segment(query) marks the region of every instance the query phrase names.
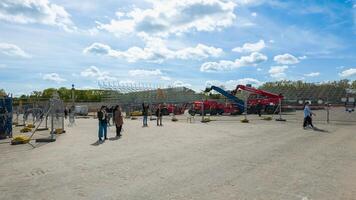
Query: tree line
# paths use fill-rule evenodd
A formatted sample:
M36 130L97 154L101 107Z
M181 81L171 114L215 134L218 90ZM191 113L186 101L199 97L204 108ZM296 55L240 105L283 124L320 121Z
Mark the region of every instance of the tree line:
M337 81L332 81L320 83L309 83L301 81L287 81L287 80L272 82L268 82L259 87L261 89L269 89L276 88L283 89L281 88L288 90L288 89L295 90L305 90L317 88L322 89L322 88L333 89L343 89L341 90L350 89L356 89L356 80L352 81L345 79Z
M26 103L40 101L45 101L51 98L52 98L54 93L57 92L60 98L65 102L71 102L72 100L72 89L71 89L63 87L57 89L55 88L49 88L45 89L42 91L34 91L29 94L30 95L25 95L25 94L18 97L14 97L14 104L16 104L20 102L18 101L22 101L22 103ZM75 89L74 92L75 101L78 102L100 102L105 97L107 92L104 90L93 89L83 90L79 90Z

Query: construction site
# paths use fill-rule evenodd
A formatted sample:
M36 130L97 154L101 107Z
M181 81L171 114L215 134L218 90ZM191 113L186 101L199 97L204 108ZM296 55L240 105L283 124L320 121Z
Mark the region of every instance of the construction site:
M108 83L99 83L100 88L105 94L100 102L77 102L73 85L71 99L64 102L56 91L50 99L40 99L30 102L6 96L0 98L0 123L0 153L0 199L272 199L308 200L313 199L356 199L356 135L355 90L351 89L327 88L321 91L317 88L310 90L302 89L290 92L282 87L256 88L251 85L237 85L235 89L229 91L219 86L209 85L201 94L185 87L168 87L144 85L124 85ZM96 113L102 104L111 107L120 104L124 117L122 137L115 137L115 125L109 121L108 132L108 139L102 142L98 141L98 121ZM303 108L306 102L310 102L314 127L303 128ZM142 103L150 105L148 127L142 127ZM163 126L156 126L155 110L159 104L163 106ZM67 108L73 110L68 115L64 113Z

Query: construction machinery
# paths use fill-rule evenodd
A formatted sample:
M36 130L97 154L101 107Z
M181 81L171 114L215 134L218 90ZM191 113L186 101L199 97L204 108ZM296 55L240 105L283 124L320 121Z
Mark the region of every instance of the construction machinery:
M258 109L264 110L265 113L270 114L281 112L277 108L279 108L284 95L271 93L266 91L254 88L248 85L237 85L235 90L231 91L226 91L221 88L216 86L212 86L204 91L209 92L213 90L219 93L227 98L231 102L225 104L210 100L201 101L197 101L193 102L192 108L188 111L191 115L204 113L204 115L207 114L213 115L226 113L235 114L242 114L246 109L248 113L256 113ZM247 93L248 95L245 101L238 97L241 92ZM247 99L247 105L246 101Z
M202 115L204 114L205 115L209 114L210 115L216 115L229 114L233 115L240 114L244 110L241 110L233 104L231 103L220 103L216 101L212 100L206 100L204 101L194 101L191 105L191 107L188 112L189 112L189 114L193 116L196 114Z
M248 112L251 113L256 113L258 108L258 104L260 104L265 113L270 114L277 113L280 111L277 109L280 105L283 98L284 98L282 94L276 94L272 93L262 90L254 88L248 85L247 86L243 85L237 85L236 89L231 93L237 96L240 91L245 91L249 93L248 102L247 101L248 107Z

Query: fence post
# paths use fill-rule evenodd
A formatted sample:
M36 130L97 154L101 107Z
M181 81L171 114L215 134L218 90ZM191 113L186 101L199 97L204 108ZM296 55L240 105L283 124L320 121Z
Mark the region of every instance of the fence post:
M205 115L204 110L204 98L202 101L202 122L204 122L204 113Z

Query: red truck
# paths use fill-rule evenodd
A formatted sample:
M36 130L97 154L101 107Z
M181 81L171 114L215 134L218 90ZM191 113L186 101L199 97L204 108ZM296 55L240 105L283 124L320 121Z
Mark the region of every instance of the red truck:
M187 104L166 104L162 110L163 114L164 115L168 115L172 113L174 113L176 115L184 114L184 112L187 106Z
M208 114L213 115L222 115L223 113L227 113L232 115L239 114L241 113L239 109L237 107L230 103L218 103L217 101L211 100L207 100L203 101L194 101L191 106L191 107L188 112L189 112L190 115L194 115L197 114L202 115L202 107L204 103L204 115Z

